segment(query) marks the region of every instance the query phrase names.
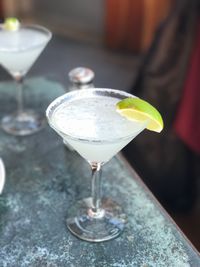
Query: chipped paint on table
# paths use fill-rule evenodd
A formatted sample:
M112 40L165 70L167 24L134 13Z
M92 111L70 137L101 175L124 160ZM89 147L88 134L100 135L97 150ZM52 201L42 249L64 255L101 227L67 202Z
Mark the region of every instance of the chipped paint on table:
M155 266L162 267L177 267L200 266L200 259L198 254L154 198L134 172L121 157L115 157L103 167L103 194L111 197L122 205L128 216L128 222L122 236L110 241L101 243L90 243L82 241L73 236L67 229L65 223L68 209L76 200L90 195L90 184L89 165L75 152L69 151L63 144L62 140L47 126L42 131L34 135L25 137L14 137L0 131L0 155L4 160L7 172L7 178L4 192L0 197L0 266L5 267L78 267L109 267L129 267L133 266L140 267L151 267ZM35 106L43 113L51 100L65 91L58 83L39 78L27 80L27 106ZM14 93L11 83L0 83L0 116L15 108Z

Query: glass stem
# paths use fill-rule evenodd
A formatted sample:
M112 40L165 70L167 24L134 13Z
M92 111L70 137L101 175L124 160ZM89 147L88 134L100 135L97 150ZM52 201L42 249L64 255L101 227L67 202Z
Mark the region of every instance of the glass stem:
M92 173L92 182L91 186L92 194L92 212L97 215L101 212L101 163L91 163Z
M23 76L17 76L19 77L15 78L17 83L17 113L18 115L22 114L23 110Z

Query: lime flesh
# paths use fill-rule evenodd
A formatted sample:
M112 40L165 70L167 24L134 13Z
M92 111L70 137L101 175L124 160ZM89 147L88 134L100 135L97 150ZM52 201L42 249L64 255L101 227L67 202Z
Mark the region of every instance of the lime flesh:
M136 98L128 98L124 99L117 103L116 107L118 113L123 116L130 120L139 121L147 121L147 126L145 127L149 130L157 132L161 132L164 126L163 124L163 120L161 115L157 109L147 102L139 98L135 97Z

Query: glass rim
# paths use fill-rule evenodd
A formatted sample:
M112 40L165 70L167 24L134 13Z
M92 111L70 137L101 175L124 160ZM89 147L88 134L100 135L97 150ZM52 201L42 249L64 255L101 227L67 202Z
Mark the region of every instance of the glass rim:
M53 100L49 105L46 110L46 117L49 124L51 128L53 128L56 132L68 137L69 139L84 142L86 143L91 142L97 144L106 143L110 143L110 144L121 140L121 141L132 137L134 135L132 134L131 134L121 137L114 138L109 140L101 139L96 139L76 137L64 132L61 130L55 127L55 126L52 122L51 117L55 110L60 104L64 103L64 100L68 97L75 95L79 96L84 94L88 94L88 96L91 95L89 96L95 95L95 92L111 92L113 93L113 97L117 97L117 95L125 96L123 97L125 98L130 97L135 98L136 96L125 91L119 90L120 89L102 88L97 88L93 88L85 89L81 89L68 92L63 95L60 96Z
M48 43L51 40L52 36L52 32L47 28L38 24L22 24L20 27L20 29L30 29L28 28L42 32L47 35L47 40L39 42L38 44L28 46L26 49L26 47L18 48L12 48L14 49L6 48L1 48L0 46L0 51L4 52L8 52L13 53L27 51L31 49L34 49L40 46L44 43ZM1 30L2 26L1 28L0 26L0 32Z

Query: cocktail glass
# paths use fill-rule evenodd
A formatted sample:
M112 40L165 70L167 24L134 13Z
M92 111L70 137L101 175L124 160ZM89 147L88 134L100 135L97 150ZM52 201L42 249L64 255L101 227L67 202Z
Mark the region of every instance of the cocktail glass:
M68 210L67 226L72 233L81 239L94 242L98 242L111 239L119 235L122 231L125 225L126 217L121 207L115 202L110 199L101 199L101 167L143 130L145 129L147 122L130 121L117 113L115 104L126 97L135 97L123 91L108 89L103 89L93 88L74 91L70 92L54 100L47 109L46 113L49 125L81 155L90 164L92 172L91 187L91 197L79 201Z
M4 67L17 83L17 111L14 113L3 117L1 124L3 129L10 134L22 136L31 134L38 131L43 127L45 120L44 116L39 115L35 111L31 110L25 110L23 107L23 80L26 74L44 49L47 44L52 36L51 32L47 29L41 26L37 25L31 25L27 26L20 26L19 30L13 31L5 30L2 26L0 29L0 64Z

